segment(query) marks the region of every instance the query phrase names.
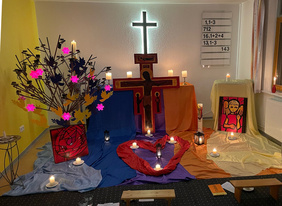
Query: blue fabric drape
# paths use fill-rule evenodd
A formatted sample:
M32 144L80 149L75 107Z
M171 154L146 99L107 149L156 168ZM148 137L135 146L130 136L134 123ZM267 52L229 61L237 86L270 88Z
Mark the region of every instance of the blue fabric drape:
M133 91L115 91L113 95L108 100L103 103L104 107L103 111L95 111L90 118L87 132L87 136L89 155L82 158L86 164L96 169L101 171L103 179L98 187L106 187L119 184L125 180L132 178L136 176L136 171L132 169L117 156L116 149L119 144L134 138L136 134L136 130L134 118L133 101L132 102L133 95ZM110 139L108 143L105 143L104 138L104 130L108 130L110 135Z

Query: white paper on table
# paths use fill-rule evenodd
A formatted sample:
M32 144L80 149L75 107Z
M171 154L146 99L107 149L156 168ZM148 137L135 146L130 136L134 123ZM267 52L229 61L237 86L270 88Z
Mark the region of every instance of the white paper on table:
M153 202L155 200L153 199L139 199L139 202Z
M118 206L121 204L117 203L106 203L102 204L98 204L97 206Z
M234 193L235 189L233 185L229 182L226 182L221 185L224 189L225 189L233 193Z

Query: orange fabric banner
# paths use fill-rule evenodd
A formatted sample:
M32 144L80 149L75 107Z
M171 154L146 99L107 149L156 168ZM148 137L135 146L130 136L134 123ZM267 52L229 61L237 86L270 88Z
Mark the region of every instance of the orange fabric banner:
M166 131L169 135L173 131L177 130L178 131L182 131L197 130L197 104L194 86L195 85L189 84L181 86L179 88L163 89L163 93L165 109Z

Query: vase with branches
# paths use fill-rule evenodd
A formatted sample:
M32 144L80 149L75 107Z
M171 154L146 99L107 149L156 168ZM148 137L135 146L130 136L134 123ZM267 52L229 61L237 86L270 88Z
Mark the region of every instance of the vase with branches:
M113 93L110 85L106 83L106 78L99 78L100 75L111 70L109 66L105 67L100 71L96 73L95 64L96 57L92 55L86 60L78 55L81 53L73 47L70 49L63 44L67 41L59 36L55 49L52 51L47 37L45 44L39 38L40 46L35 47L35 53L29 49L22 51L23 57L21 61L16 55L17 61L17 67L14 71L17 75L18 81L13 81L12 85L16 90L17 95L19 95L19 99L13 101L16 105L29 112L34 112L40 116L40 120L34 121L42 126L47 124L47 120L41 112L43 109L54 113L59 117L52 119L52 122L62 126L67 126L70 124L85 123L85 119L89 118L94 109L100 111L104 108L103 102L109 98ZM35 101L42 104L33 103L28 104L24 101L29 98L31 102Z

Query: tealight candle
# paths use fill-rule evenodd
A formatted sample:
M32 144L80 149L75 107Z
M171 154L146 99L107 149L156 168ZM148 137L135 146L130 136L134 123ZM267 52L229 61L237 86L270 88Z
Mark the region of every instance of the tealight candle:
M156 164L155 169L160 169L160 167L161 169L160 164Z
M228 72L226 75L226 81L229 81L230 79L230 74Z
M127 74L127 78L132 78L132 71L128 71Z
M231 133L231 138L235 137L234 136L234 133L232 131Z
M150 129L148 129L147 132L148 135L152 134L151 133Z
M137 143L135 142L133 142L132 145L133 147L137 147Z
M174 137L170 137L170 142L174 142Z
M49 179L50 185L53 185L55 182L55 178L53 174L52 177L51 175Z
M81 158L79 157L76 158L76 162L77 164L81 163Z
M173 70L168 70L168 76L173 76Z
M112 73L108 72L106 74L106 80L111 80L112 78Z
M213 154L217 154L217 151L215 147L213 150Z
M187 71L185 70L186 71L182 71L182 77L185 77L186 79L187 75Z

